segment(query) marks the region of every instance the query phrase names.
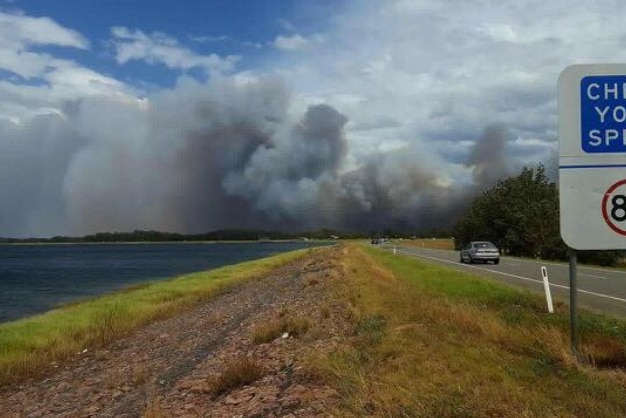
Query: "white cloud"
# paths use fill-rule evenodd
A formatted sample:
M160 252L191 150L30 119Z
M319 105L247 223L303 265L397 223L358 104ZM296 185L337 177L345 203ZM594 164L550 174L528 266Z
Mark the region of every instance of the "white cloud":
M131 90L122 83L72 61L57 58L45 48L49 46L83 49L89 49L89 41L81 34L71 29L63 27L51 19L44 17L38 18L17 14L0 13L0 68L13 74L0 79L0 119L9 120L18 123L38 115L49 114L60 114L65 102L89 97L100 96L114 97L128 94Z
M84 49L89 48L89 42L78 32L65 28L48 18L35 18L18 14L9 14L0 12L0 69L6 70L24 78L31 78L40 76L53 66L53 57L46 53L33 51L33 47L50 46L55 46Z
M310 42L299 34L295 34L291 36L277 36L273 44L277 48L282 50L286 50L290 51L303 49L308 46Z
M99 96L112 96L123 95L131 90L121 82L115 79L108 77L82 66L66 61L58 62L56 70L48 73L44 78L49 84L52 90L60 92L57 96L59 100L67 100L84 97Z
M205 55L197 54L182 45L175 39L164 34L156 32L151 34L147 34L140 30L133 30L123 27L114 27L111 31L114 38L112 42L116 51L116 59L118 63L124 64L132 60L141 60L151 64L161 63L172 69L188 70L194 68L200 68L205 70L209 73L228 73L233 71L240 56L230 55L223 58L215 54Z
M222 42L230 41L234 40L230 37L225 35L221 35L217 36L189 36L189 39L194 42L201 43Z
M259 42L245 41L243 43L242 41L242 46L250 48L260 49L263 48L263 44Z
M285 19L278 19L278 24L285 30L290 32L294 32L297 30L296 28L289 20Z
M8 80L0 80L0 121L4 119L19 123L30 119L35 116L45 114L62 114L66 103L87 98L118 98L122 100L134 100L136 93L122 82L108 77L69 61L57 60L53 62L54 66L34 85L16 83Z
M453 154L458 161L460 152L467 154L468 147L460 147L452 153L450 147L465 141L475 141L489 124L498 123L506 125L521 142L530 138L543 144L531 158L526 154L512 156L517 162L532 164L543 158L553 158L556 121L556 82L559 72L569 64L584 62L625 62L626 54L623 43L626 38L626 10L612 0L535 2L530 0L497 3L474 0L427 1L391 0L384 2L373 0L351 5L339 16L334 16L331 28L323 33L324 44L309 42L300 54L283 56L279 70L299 92L298 102L322 101L336 107L351 119L348 125L351 153L363 156L379 142L392 141L404 142L445 158ZM384 129L365 132L364 127L374 127L382 121L395 121ZM337 97L360 96L358 101L335 101ZM452 170L455 163L441 164L440 171Z
M0 12L0 37L3 43L8 42L12 42L27 45L53 45L86 49L89 47L89 43L82 35L75 31L63 27L51 19L46 17L36 18L17 14L9 14Z
M6 46L0 46L0 68L13 73L24 78L28 78L39 77L44 73L54 59L50 55L43 53L35 53L26 51L20 47L10 47Z

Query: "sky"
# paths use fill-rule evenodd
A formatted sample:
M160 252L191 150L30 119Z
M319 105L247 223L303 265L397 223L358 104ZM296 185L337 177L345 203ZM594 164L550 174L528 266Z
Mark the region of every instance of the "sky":
M474 196L524 167L542 163L554 174L557 151L556 80L561 70L574 63L625 62L626 10L618 0L493 1L489 0L269 0L265 1L225 0L201 1L87 0L64 2L44 0L0 0L0 237L50 236L142 229L197 233L224 228L268 228L294 231L326 227L369 232L385 228L420 230L452 227Z

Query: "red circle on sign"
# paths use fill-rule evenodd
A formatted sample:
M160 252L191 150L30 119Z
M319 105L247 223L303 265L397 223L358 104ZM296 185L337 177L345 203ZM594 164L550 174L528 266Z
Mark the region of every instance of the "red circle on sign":
M606 204L610 195L612 194L614 190L621 186L626 184L626 178L625 180L621 180L613 184L605 193L602 202L602 214L605 221L611 229L621 235L626 236L626 230L620 228L613 223L607 212Z

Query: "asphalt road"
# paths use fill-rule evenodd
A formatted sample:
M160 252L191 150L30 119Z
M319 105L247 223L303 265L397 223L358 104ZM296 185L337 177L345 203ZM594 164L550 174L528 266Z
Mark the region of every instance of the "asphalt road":
M546 266L553 300L569 303L569 264L563 263L548 262L509 257L502 257L499 265L487 264L460 264L458 252L396 246L398 255L414 256L445 265L448 267L482 276L492 277L498 280L544 294L541 266ZM577 270L578 294L578 306L626 318L626 271L608 268L592 267L578 264ZM393 245L384 247L393 251Z

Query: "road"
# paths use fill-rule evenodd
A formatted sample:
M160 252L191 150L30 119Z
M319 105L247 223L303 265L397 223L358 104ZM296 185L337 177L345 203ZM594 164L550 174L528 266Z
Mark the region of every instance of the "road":
M397 253L420 258L442 264L455 269L478 275L492 277L507 283L534 291L544 293L541 272L541 266L545 266L547 270L553 299L562 301L569 304L569 264L508 257L502 257L499 265L487 264L460 264L459 259L459 253L455 251L438 250L397 246ZM591 267L579 264L577 269L578 287L578 299L579 307L584 307L594 310L626 318L626 271L599 267ZM393 249L393 245L386 245L386 249Z

